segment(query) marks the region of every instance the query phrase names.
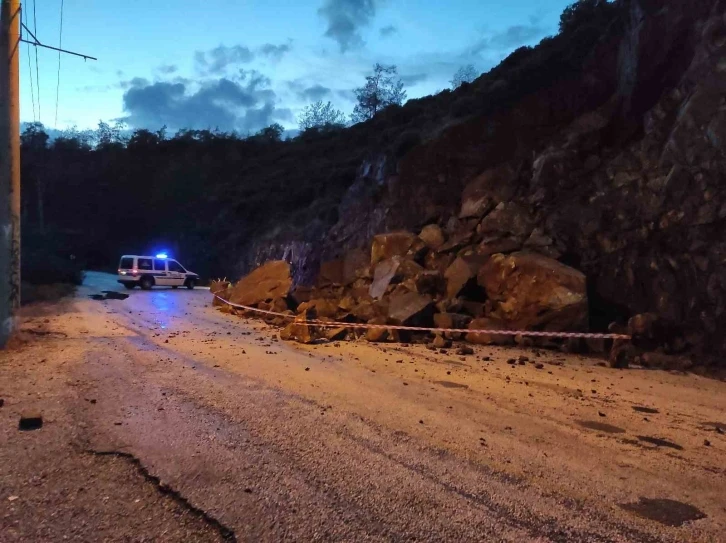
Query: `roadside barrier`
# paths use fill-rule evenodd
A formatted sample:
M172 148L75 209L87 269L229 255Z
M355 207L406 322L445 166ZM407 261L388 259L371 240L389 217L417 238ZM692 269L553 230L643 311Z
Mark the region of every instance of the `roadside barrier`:
M299 320L300 325L312 325L327 328L381 329L441 333L469 333L495 335L526 336L531 337L602 339L617 339L630 340L631 336L623 334L572 332L529 331L525 330L502 330L446 328L428 327L416 327L399 325L385 324L350 323L338 321L324 321L312 319L313 320ZM295 321L298 317L294 315L256 308L240 304L233 303L214 293L214 297L230 307L260 314L283 318Z

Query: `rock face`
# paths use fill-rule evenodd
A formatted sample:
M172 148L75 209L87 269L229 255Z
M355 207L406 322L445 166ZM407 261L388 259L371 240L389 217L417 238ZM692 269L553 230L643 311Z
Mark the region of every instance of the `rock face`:
M443 274L466 252L493 259L476 275L489 300L466 299L457 306L450 293L429 284L426 294L445 312L463 312L462 303L468 303L470 316L497 319L509 326L579 329L587 325L586 304L590 303L590 320L595 329L604 331L610 322L653 312L670 333L645 338L671 355L689 352L711 355L722 365L726 350L726 270L726 189L726 131L724 57L726 50L726 5L718 0L628 0L615 4L617 19L580 47L562 36L496 70L474 83L479 98L493 104L491 112L453 125L399 158L383 153L371 159L339 206L339 221L327 233L321 252L333 259L353 249L362 249L377 234L367 265L398 256ZM421 231L421 243L429 251L421 259L414 249L418 237L400 230ZM424 281L397 285L393 288L418 292ZM526 279L525 269L550 286L549 290ZM572 265L580 274L551 264L556 259ZM466 275L460 261L454 269ZM541 256L523 258L522 252ZM507 265L519 261L513 272Z
M508 201L513 196L517 174L506 164L486 171L476 177L467 184L463 191L459 218L480 218L486 215L502 202Z
M478 282L485 290L494 307L493 312L500 320L507 323L511 329L528 330L586 330L588 325L588 311L586 281L584 274L547 257L529 252L519 252L508 255L493 255L481 269L478 275Z
M251 306L278 298L286 297L289 293L292 286L292 281L289 264L284 261L271 261L258 268L235 284L229 291L229 301L238 304Z
M395 256L404 256L411 248L417 236L408 232L392 232L394 233L381 234L374 237L371 249L371 264L375 265L382 260L389 259Z

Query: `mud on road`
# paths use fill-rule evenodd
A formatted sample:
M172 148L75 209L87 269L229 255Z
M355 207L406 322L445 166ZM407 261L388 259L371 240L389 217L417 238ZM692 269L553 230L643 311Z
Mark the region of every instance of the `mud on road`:
M3 541L99 540L215 541L720 541L726 527L726 383L697 376L645 370L615 370L598 365L599 361L554 352L481 347L469 356L429 351L422 346L374 345L363 342L304 346L279 342L275 329L214 311L206 290L131 292L127 299L110 298L102 292L118 290L110 277L93 273L74 299L59 304L30 306L23 315L24 344L0 355L0 531ZM40 413L43 427L25 432L17 429L21 415Z

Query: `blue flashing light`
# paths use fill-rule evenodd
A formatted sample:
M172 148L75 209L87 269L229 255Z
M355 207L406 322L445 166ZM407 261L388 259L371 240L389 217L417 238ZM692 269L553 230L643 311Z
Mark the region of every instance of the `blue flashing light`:
M156 258L160 259L164 259L168 258L168 255L165 253L160 253L156 255Z

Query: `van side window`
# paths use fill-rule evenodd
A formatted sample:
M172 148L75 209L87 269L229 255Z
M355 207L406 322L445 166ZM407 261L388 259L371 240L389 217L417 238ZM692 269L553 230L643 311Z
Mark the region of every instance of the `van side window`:
M120 262L119 269L132 269L133 267L133 260L135 259L128 257L124 257L126 258L122 258Z
M144 258L139 258L138 261L138 269L143 270L152 270L152 259Z
M179 263L173 260L169 260L168 263L169 267L169 271L174 272L185 273L186 271Z
M166 271L166 261L162 260L155 259L154 262L154 271Z

